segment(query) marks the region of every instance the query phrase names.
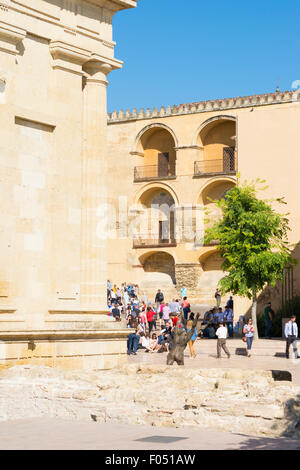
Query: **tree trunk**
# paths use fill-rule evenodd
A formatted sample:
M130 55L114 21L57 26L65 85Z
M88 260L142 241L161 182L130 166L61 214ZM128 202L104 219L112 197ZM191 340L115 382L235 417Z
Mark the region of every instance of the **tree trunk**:
M253 293L252 305L251 310L251 314L254 330L254 339L259 339L259 337L257 325L257 297L256 293Z

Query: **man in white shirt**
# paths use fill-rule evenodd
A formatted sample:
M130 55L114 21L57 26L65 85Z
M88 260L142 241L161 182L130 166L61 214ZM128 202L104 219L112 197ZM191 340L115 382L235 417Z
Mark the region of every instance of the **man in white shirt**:
M216 332L216 336L218 337L217 344L217 357L220 358L221 358L221 347L227 355L228 358L230 358L230 354L228 349L226 345L227 331L227 329L220 321L219 326L219 327Z
M172 302L170 302L169 306L171 313L172 314L176 314L177 312L177 304L174 298L173 300L172 298Z
M143 294L141 298L142 302L144 302L146 306L147 306L149 302L148 299L148 298L145 292L143 292Z
M288 360L289 356L289 352L290 346L292 343L294 354L296 359L299 358L297 347L298 327L296 321L296 316L293 315L290 320L290 321L285 324L286 349L286 357Z

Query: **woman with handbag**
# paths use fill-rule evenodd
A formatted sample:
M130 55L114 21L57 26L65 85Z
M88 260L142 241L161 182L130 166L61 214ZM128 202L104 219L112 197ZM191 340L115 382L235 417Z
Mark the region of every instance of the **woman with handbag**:
M247 357L250 357L251 355L250 351L251 351L253 339L254 337L254 330L253 323L251 318L249 318L246 325L244 326L243 331L244 335L245 335L243 339L247 344Z

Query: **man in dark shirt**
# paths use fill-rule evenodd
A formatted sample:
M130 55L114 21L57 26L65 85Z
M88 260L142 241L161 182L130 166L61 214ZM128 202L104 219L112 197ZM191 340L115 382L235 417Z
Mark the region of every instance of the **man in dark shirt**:
M164 296L160 289L159 288L155 298L155 303L162 303L164 299Z
M232 311L233 309L233 299L231 295L229 299L227 302L226 306L230 308Z
M273 318L275 317L275 314L272 308L271 307L271 302L269 302L264 310L265 324L265 335L266 339L267 337L271 338L271 330Z
M160 311L160 306L161 304L164 300L164 296L160 289L159 288L155 298L155 301L157 313L158 315Z
M112 313L113 317L117 320L115 321L120 321L120 312L119 307L118 309L116 305L114 305L114 307L112 309Z

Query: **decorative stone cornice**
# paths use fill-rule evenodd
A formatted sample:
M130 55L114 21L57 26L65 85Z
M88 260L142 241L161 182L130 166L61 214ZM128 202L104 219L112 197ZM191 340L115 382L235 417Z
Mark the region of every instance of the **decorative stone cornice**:
M122 10L131 8L135 8L137 5L138 0L86 0L86 1L97 5L100 7L109 8L115 12Z
M218 100L198 102L164 107L162 106L159 111L155 106L152 111L148 107L146 110L142 109L138 112L135 107L132 111L128 110L125 112L121 110L117 112L115 111L108 115L108 123L111 124L120 122L142 120L166 117L176 115L194 114L206 112L222 111L232 109L237 109L250 107L251 108L262 106L300 101L300 90L294 92L290 91L240 97Z
M82 66L87 61L91 58L91 52L87 50L78 47L74 45L63 42L61 41L55 40L50 42L49 48L53 59L53 68L68 71L79 75L83 75Z
M80 75L85 75L87 78L96 79L95 75L100 71L102 74L102 81L106 81L106 75L113 69L117 69L122 67L123 62L116 59L109 58L79 47L75 45L59 40L50 41L49 49L53 59L53 63L52 65L54 69L59 69L71 72Z
M15 55L19 53L17 49L17 45L26 37L26 30L10 24L0 21L0 51Z

